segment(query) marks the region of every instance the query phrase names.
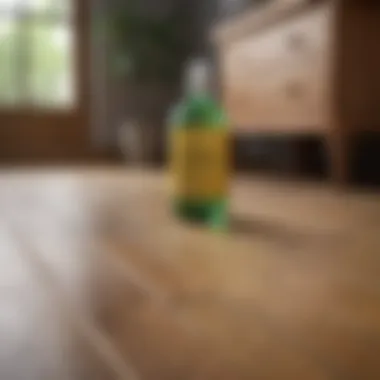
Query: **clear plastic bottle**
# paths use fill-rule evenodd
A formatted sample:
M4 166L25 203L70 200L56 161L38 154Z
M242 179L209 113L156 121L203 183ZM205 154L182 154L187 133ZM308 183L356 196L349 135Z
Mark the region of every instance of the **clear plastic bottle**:
M173 204L175 213L183 219L203 223L223 230L228 224L229 141L227 120L223 110L213 96L210 90L210 69L207 62L201 59L194 61L190 64L186 79L185 93L183 99L175 106L170 115L169 136L170 153L169 157L173 187Z

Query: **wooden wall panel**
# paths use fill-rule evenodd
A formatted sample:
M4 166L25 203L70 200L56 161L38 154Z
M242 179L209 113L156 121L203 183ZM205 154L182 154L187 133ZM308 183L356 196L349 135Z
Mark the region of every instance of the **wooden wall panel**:
M343 9L342 36L342 61L340 65L342 72L342 79L340 84L342 97L342 110L345 115L345 119L352 128L361 130L366 129L375 129L380 131L380 20L380 4L370 3L365 4L351 1Z

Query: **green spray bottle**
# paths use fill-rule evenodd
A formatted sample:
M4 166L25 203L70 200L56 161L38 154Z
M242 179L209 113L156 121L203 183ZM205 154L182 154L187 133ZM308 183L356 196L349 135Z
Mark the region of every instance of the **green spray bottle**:
M229 161L229 141L227 120L223 109L213 97L210 89L211 79L211 70L206 60L198 59L190 63L186 76L185 87L185 93L181 101L175 106L170 115L169 122L169 157L173 208L176 215L183 219L208 225L214 228L224 230L228 225Z

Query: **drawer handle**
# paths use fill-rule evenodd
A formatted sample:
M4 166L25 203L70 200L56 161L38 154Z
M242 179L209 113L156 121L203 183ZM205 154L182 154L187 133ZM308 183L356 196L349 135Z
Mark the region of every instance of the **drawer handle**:
M295 34L291 34L288 38L288 44L289 48L293 51L303 51L306 46L306 40L303 35L294 33Z
M286 84L285 89L285 90L287 97L294 99L298 99L301 98L304 92L304 89L301 83L297 82L293 82Z

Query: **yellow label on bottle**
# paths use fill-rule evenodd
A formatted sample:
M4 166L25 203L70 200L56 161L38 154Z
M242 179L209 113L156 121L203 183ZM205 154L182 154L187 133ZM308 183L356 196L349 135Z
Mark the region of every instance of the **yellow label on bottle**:
M195 199L210 200L226 196L228 188L229 161L228 142L228 138L227 131L219 129L179 129L173 131L171 137L171 159L174 194L178 196Z

